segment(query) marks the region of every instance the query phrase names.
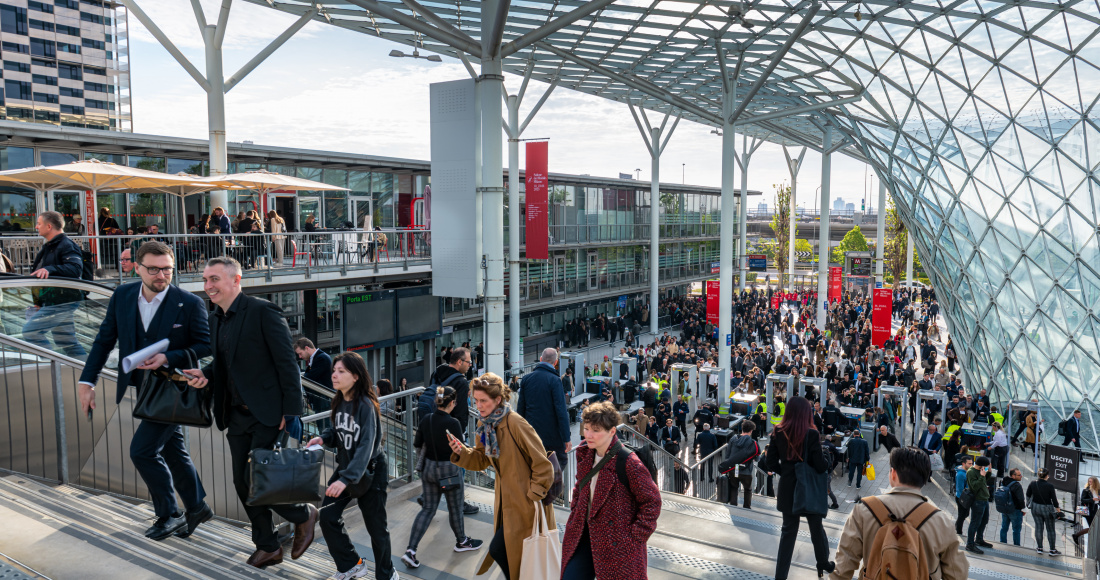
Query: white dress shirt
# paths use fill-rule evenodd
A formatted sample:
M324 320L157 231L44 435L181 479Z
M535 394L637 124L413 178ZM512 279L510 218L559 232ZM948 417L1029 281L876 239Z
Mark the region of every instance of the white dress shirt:
M144 329L148 331L150 325L165 297L169 289L166 286L165 290L155 295L152 301L145 300L144 292L139 292L138 306Z

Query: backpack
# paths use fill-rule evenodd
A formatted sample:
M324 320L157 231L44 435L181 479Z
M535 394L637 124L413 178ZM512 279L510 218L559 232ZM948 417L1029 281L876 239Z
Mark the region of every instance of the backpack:
M929 564L924 551L919 529L930 517L941 510L924 500L903 517L897 517L886 507L878 497L870 496L858 500L869 508L881 527L875 534L869 557L859 578L871 580L883 580L891 578L929 578Z
M752 450L746 455L739 454L730 456L727 460L720 463L719 467L720 473L727 474L735 468L739 466L748 465L758 456L760 451L758 442L754 440Z
M90 251L81 250L82 260L81 280L94 281L95 279L95 260L93 255Z
M823 456L825 460L827 467L827 471L831 471L835 469L836 466L835 461L835 457L831 449L831 446L822 443L821 447Z
M633 447L623 443L616 457L616 471L619 479L623 486L630 490L629 482L626 471L626 462L628 457L632 452L636 455L649 472L655 484L658 478L656 465L649 447L645 445L638 447Z
M1057 435L1064 437L1066 436L1066 427L1067 421L1063 420L1058 423L1058 430Z
M423 421L436 410L435 399L438 387L443 386L447 386L457 377L464 376L460 373L456 372L439 384L434 382L426 389L421 393L418 399L417 409L419 421Z
M1009 486L1001 486L994 494L995 507L997 512L1004 514L1010 514L1014 512L1015 508L1010 491Z

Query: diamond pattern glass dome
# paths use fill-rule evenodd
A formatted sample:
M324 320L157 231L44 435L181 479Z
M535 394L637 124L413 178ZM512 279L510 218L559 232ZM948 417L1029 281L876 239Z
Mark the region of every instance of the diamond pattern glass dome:
M1100 11L1096 1L872 0L857 2L602 0L449 1L345 0L321 3L320 21L472 61L499 52L505 70L571 89L674 114L709 125L722 125L723 83L717 50L723 50L739 94L758 89L737 121L737 131L775 142L821 148L823 128L830 123L843 141L839 152L869 163L889 187L939 295L969 384L990 389L994 401L1029 398L1034 390L1046 409L1064 416L1077 406L1093 407L1100 394L1100 250L1098 246L1100 135L1096 105L1100 83ZM249 0L298 15L313 7L312 0ZM762 115L855 96L861 99L791 116ZM499 26L500 45L481 37L483 9ZM1086 422L1086 443L1095 447L1096 431Z

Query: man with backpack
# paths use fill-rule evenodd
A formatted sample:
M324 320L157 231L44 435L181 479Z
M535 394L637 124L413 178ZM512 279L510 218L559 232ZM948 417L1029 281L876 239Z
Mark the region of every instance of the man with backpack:
M1002 521L1000 531L1000 542L1007 544L1007 536L1010 523L1012 528L1014 546L1020 546L1020 539L1023 515L1025 514L1025 494L1021 483L1022 473L1017 467L1010 471L1008 476L1003 479L1001 486L994 494L995 507L1001 515Z
M743 487L744 491L743 508L751 509L753 469L753 461L759 454L760 450L759 445L753 437L756 426L752 421L746 419L741 422L741 435L729 444L724 461L718 465L719 472L728 478L726 484L730 487L729 500L730 505L737 505L738 490Z
M931 465L928 456L919 450L904 447L895 449L890 454L889 490L883 495L862 498L854 508L844 527L835 556L835 569L830 576L830 580L849 580L855 576L862 562L864 571L860 578L874 579L893 578L922 578L937 577L946 580L966 579L970 567L965 556L959 549L959 538L953 533L950 516L937 508L921 494L921 487L931 479Z

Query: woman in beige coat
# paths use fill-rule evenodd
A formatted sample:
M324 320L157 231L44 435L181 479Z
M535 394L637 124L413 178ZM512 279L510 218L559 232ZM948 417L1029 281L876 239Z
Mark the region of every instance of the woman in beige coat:
M452 450L452 462L465 469L479 471L492 467L497 475L494 493L494 536L476 574L481 575L488 571L493 561L499 564L506 580L519 579L523 540L531 535L536 506L546 495L553 482L554 472L540 438L524 418L513 412L508 401L510 393L500 376L491 373L486 373L471 382L471 392L481 418L477 426L475 448L468 447L453 437L449 439ZM543 507L550 529L555 529L553 507Z
M267 215L270 224L269 228L271 234L274 234L272 240L274 263L274 267L282 267L285 256L285 221L278 214L275 210L270 210Z

